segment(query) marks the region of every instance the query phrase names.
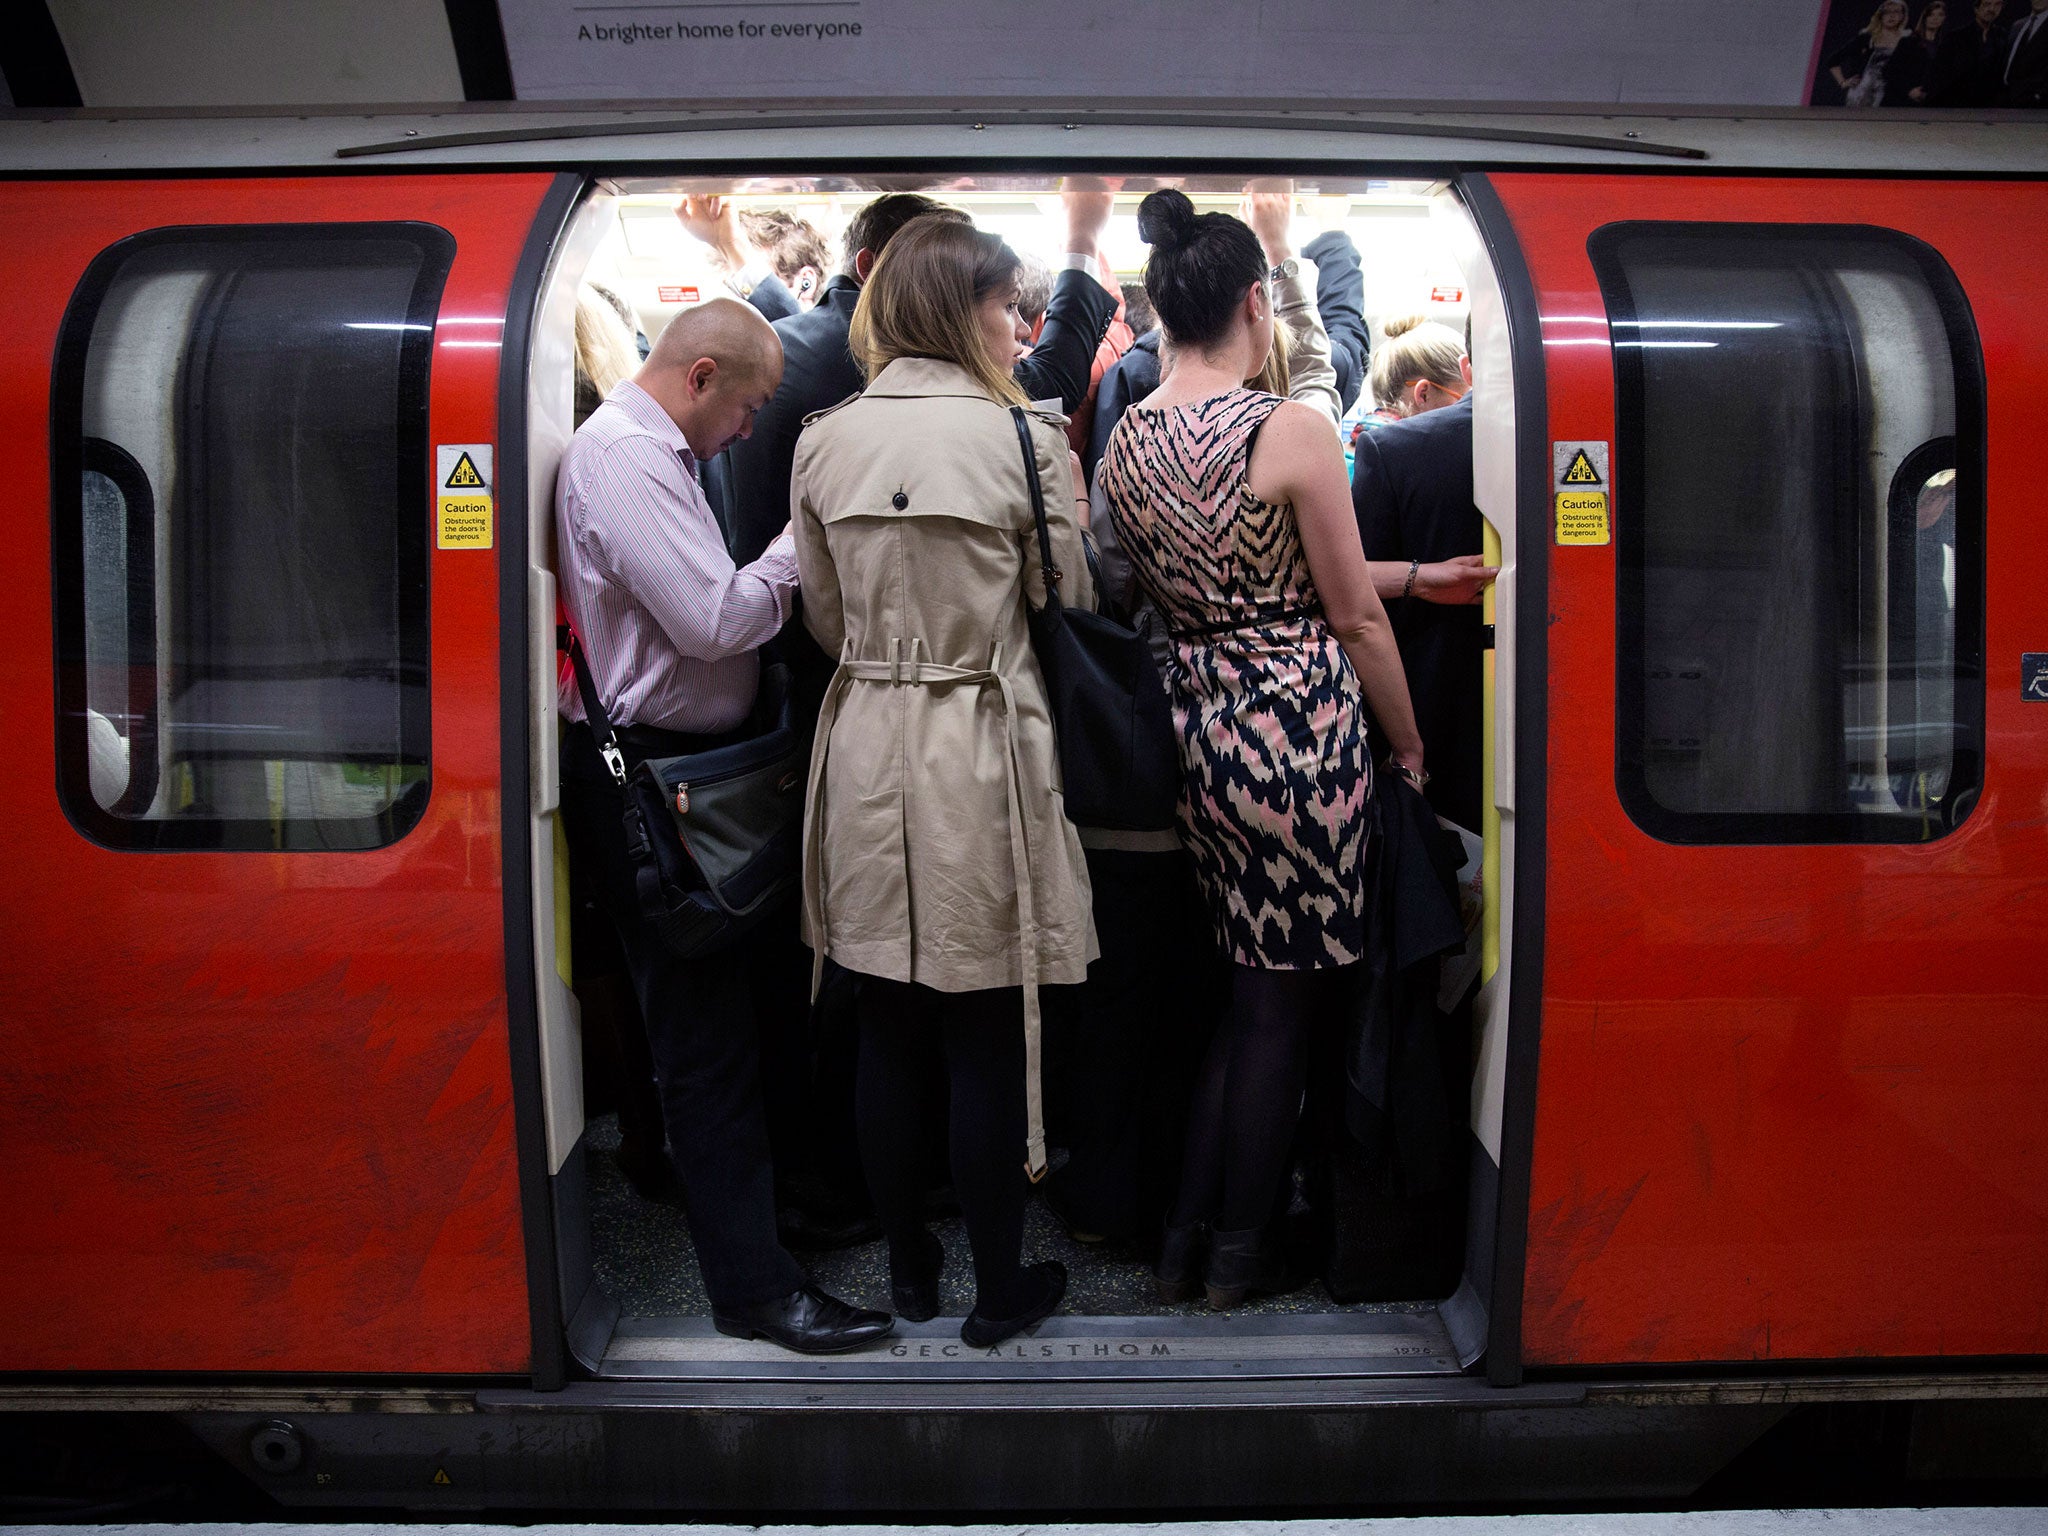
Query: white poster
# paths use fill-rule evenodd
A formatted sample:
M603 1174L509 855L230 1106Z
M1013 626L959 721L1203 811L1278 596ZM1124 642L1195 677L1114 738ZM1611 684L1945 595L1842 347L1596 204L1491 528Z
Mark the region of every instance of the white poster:
M1107 102L1170 98L1386 100L1464 105L1525 102L1606 104L1797 105L1806 97L1821 22L1822 0L1726 0L1711 8L1654 0L1238 0L783 0L593 3L589 0L499 0L519 98L674 101L731 99L1088 97Z

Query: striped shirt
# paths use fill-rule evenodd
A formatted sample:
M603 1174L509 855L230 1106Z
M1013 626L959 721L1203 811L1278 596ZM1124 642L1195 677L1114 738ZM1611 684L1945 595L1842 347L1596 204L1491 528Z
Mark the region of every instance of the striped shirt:
M635 724L693 733L722 732L742 724L752 706L759 682L758 648L780 631L790 614L799 579L793 542L786 531L745 569L736 568L695 476L696 461L681 430L650 394L628 380L617 386L574 436L560 466L555 500L562 598L587 655L600 697L616 728ZM585 715L572 677L558 692L558 706L569 719Z

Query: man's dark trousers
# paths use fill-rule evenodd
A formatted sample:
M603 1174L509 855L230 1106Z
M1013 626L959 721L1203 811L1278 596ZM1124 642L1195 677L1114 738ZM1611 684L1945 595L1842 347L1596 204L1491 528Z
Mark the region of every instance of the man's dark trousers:
M639 915L622 823L623 797L602 760L589 727L577 723L565 730L562 747L562 812L572 857L596 860L599 894L619 936L648 1035L672 1158L684 1191L686 1212L707 1291L714 1306L731 1310L785 1295L806 1283L806 1276L777 1239L773 1171L763 1108L753 1013L751 944L685 962L663 948ZM667 751L688 751L687 737ZM639 759L629 746L629 767Z

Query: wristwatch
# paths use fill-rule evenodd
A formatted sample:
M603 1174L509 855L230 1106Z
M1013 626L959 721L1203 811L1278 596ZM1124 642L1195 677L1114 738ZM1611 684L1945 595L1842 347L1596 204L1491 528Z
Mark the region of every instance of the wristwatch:
M1289 256L1269 269L1268 276L1270 282L1277 283L1295 277L1299 271L1297 258Z

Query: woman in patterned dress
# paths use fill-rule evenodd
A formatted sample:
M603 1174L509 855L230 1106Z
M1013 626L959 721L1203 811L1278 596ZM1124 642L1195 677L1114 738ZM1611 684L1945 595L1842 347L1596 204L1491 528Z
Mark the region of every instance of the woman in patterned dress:
M1102 480L1116 534L1173 638L1169 680L1185 775L1180 824L1233 975L1231 1006L1205 1057L1191 1121L1181 1184L1155 1273L1166 1299L1184 1299L1202 1279L1213 1307L1285 1286L1285 1265L1264 1230L1278 1196L1302 1095L1311 1027L1343 1007L1345 971L1366 953L1363 866L1371 772L1364 703L1388 734L1393 764L1419 784L1424 757L1397 649L1362 553L1339 444L1328 421L1305 406L1245 387L1272 345L1272 299L1261 244L1246 225L1222 213L1198 216L1182 193L1155 191L1140 205L1140 233L1153 247L1144 280L1175 359L1163 386L1123 416L1104 453Z

